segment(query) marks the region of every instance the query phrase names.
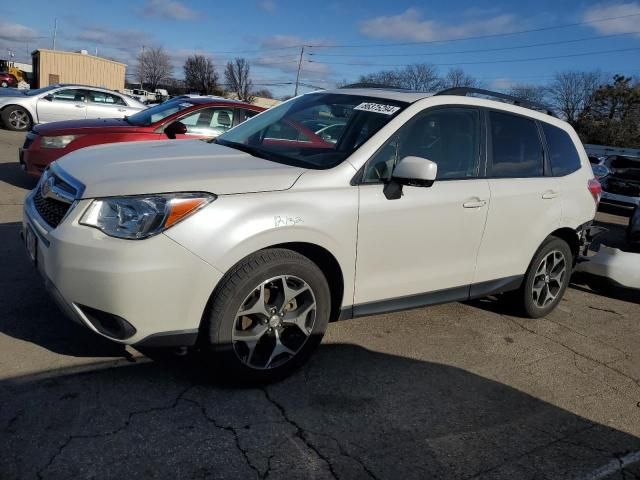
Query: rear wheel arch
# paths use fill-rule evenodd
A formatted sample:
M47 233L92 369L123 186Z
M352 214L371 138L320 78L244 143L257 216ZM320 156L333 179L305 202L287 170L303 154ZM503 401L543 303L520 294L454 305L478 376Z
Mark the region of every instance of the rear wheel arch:
M573 257L574 266L579 255L580 247L580 239L577 232L573 229L566 227L555 230L545 239L545 243L550 237L558 238L566 242L569 246L571 250Z

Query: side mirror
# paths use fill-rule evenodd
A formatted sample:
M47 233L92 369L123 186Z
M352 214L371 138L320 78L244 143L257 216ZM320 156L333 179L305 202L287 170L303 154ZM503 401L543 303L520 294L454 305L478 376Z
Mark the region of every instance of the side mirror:
M187 126L179 121L175 121L166 127L164 131L168 138L175 139L177 135L182 135L187 133Z
M384 188L384 193L387 199L399 199L402 194L402 185L424 187L431 187L436 179L437 173L437 164L425 158L413 156L408 156L401 159L395 167L392 173L391 181L386 184Z
M50 93L45 96L42 98L48 101L53 101L54 97L53 94Z

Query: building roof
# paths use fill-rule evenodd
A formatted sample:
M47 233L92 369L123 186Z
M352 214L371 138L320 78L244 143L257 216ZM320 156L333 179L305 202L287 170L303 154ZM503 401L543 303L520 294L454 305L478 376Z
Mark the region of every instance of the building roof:
M59 55L79 56L85 58L89 58L94 59L98 61L107 62L119 65L125 66L126 68L127 64L113 60L102 57L91 55L89 53L73 52L60 50L42 49L37 49L31 52L32 56L38 53L43 53Z

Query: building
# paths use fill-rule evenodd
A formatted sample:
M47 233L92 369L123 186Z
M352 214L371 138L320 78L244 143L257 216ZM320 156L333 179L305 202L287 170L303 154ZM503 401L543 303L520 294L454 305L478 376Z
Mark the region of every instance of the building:
M69 83L87 85L106 88L114 90L124 90L126 64L88 54L86 50L79 52L71 52L55 50L40 49L32 52L33 78L31 88L39 88L58 83Z

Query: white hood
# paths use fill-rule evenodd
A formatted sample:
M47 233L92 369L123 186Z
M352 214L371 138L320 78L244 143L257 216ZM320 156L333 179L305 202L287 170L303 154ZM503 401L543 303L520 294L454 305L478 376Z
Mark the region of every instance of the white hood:
M78 150L65 156L57 162L61 168L85 185L84 198L186 191L203 191L219 195L241 193L286 190L293 185L304 169L268 161L231 148L198 140L166 140L155 141L129 142L96 146Z

